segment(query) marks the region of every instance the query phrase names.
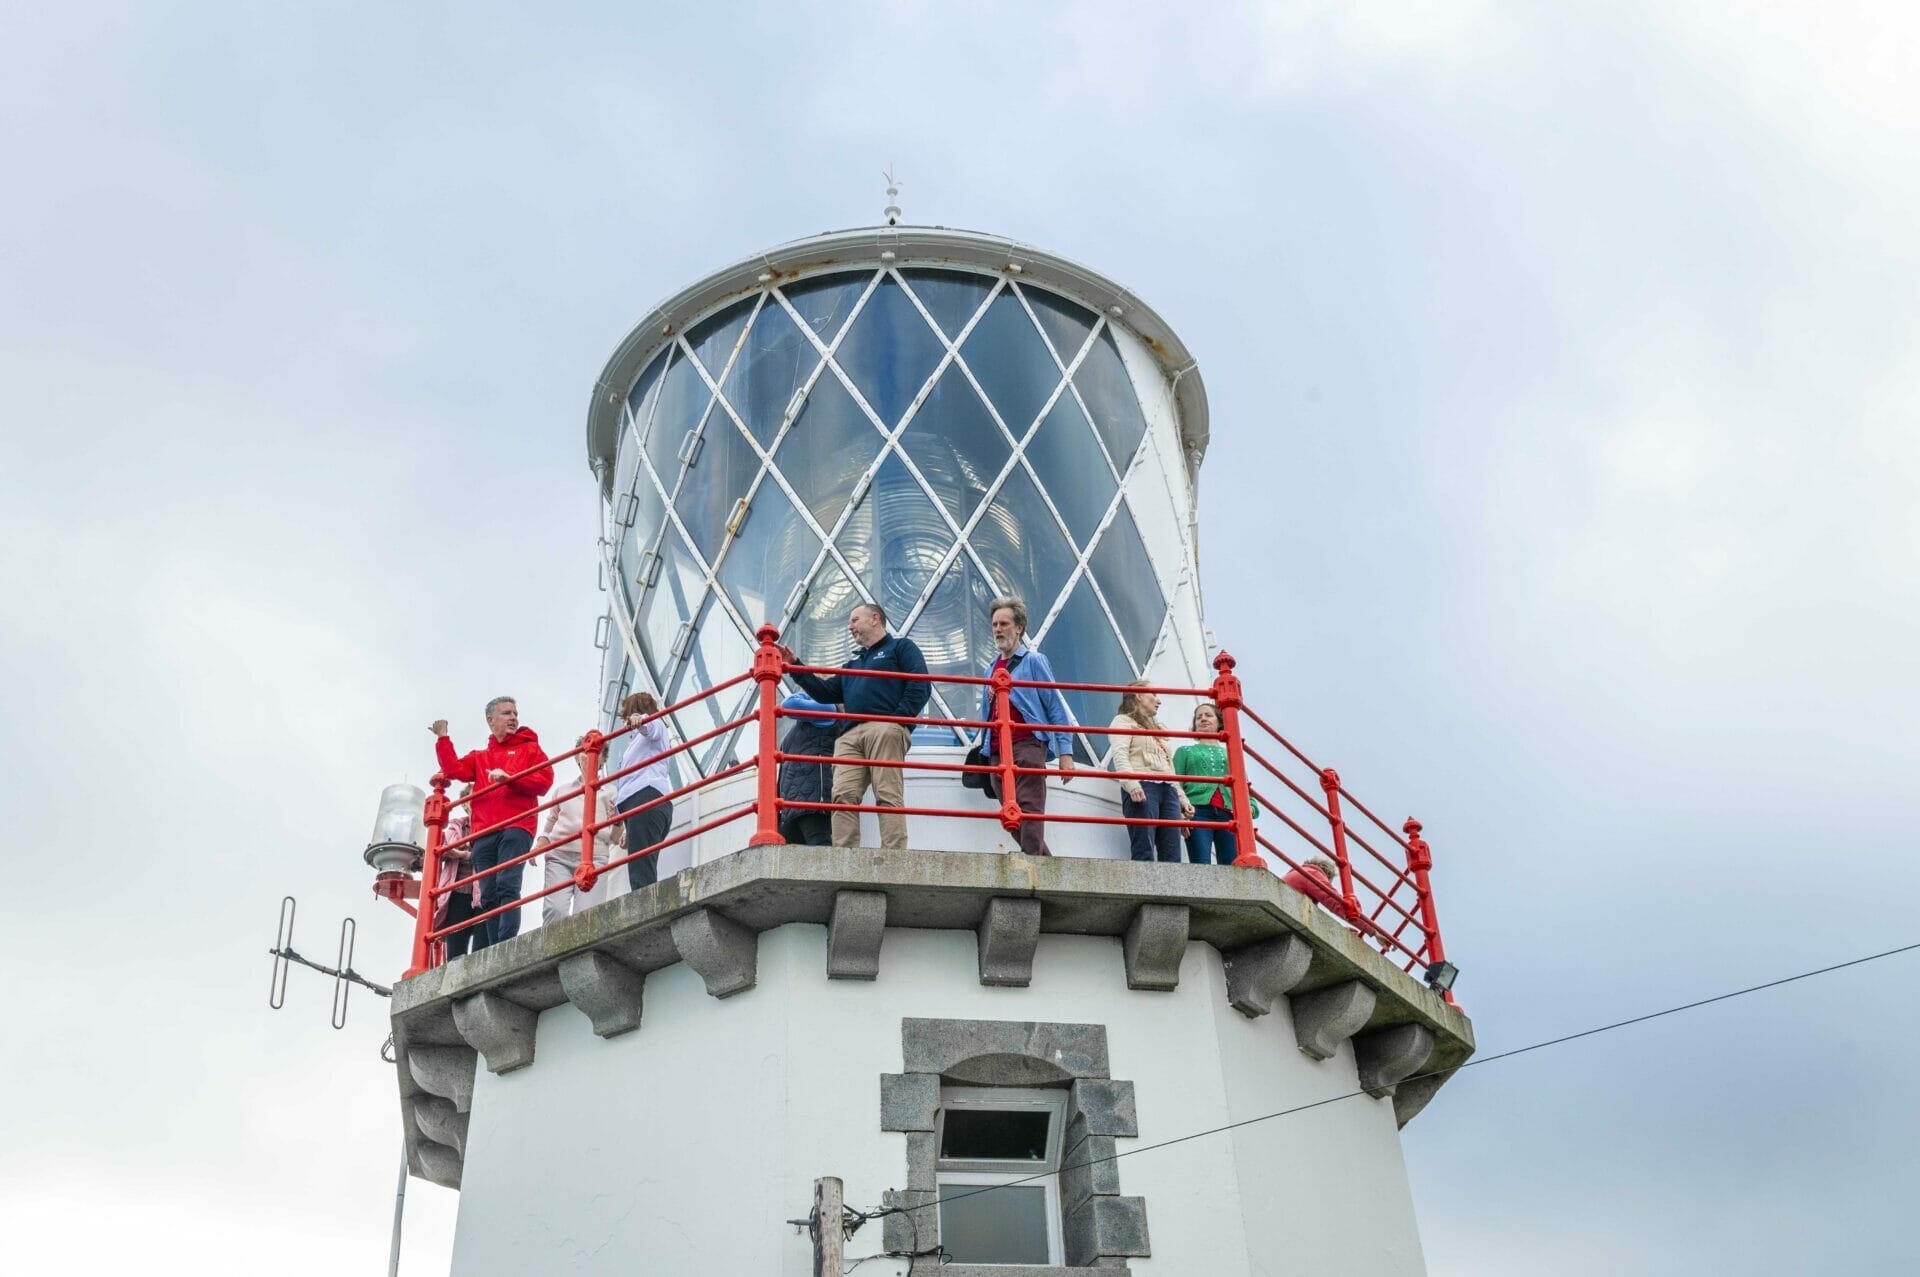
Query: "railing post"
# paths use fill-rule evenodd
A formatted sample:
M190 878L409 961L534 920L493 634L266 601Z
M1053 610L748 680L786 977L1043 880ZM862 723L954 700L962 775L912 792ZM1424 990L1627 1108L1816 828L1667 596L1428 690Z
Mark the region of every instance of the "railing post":
M1340 780L1334 768L1326 767L1320 772L1320 783L1325 794L1339 879L1339 889L1348 922L1357 924L1363 915L1353 888L1351 865L1347 845L1344 822L1339 801Z
M435 895L444 829L448 819L449 801L446 795L449 782L444 774L436 773L430 782L432 790L425 803L426 843L411 965L405 974L405 979L421 974L432 966L433 946L428 937L434 926Z
M753 677L758 686L758 730L756 816L756 829L749 841L750 846L783 844L786 840L779 830L778 795L778 684L783 674L782 661L778 645L779 629L770 623L763 623L756 632L759 645L754 658Z
M1425 955L1426 963L1430 966L1446 960L1429 877L1432 860L1429 844L1420 837L1423 826L1419 820L1409 817L1403 825L1409 851L1408 866L1414 877L1422 928L1426 932ZM1450 989L1444 996L1451 1003L1452 997Z
M1012 680L1011 672L1003 664L991 674L993 717L993 728L1000 767L1000 819L1004 828L1017 836L1024 822L1024 816L1016 797L1017 779L1012 749L1012 724L1010 700Z
M599 773L605 737L597 730L590 730L586 735L581 758L583 816L580 835L581 843L579 861L574 877L575 888L582 893L591 892L600 874L594 862L594 847L597 836Z
M1236 848L1235 867L1264 868L1264 863L1258 855L1252 816L1252 800L1248 778L1239 714L1242 698L1241 684L1233 671L1237 662L1223 650L1214 659L1216 678L1211 689L1211 696L1219 711L1227 754L1229 783Z

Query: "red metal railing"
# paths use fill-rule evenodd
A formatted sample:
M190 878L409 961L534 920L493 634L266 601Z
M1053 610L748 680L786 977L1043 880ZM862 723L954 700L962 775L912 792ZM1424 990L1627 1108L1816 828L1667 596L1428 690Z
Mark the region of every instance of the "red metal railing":
M987 677L840 670L785 662L775 626L765 625L751 669L649 715L640 725L670 716L752 679L758 690L753 711L604 775L606 745L636 728L589 732L575 748L456 800L447 798L448 777L436 774L426 806L427 842L410 976L443 962L445 937L561 890L592 890L600 875L751 815L755 823L747 845L782 844L781 815L793 811L866 812L995 820L1013 834L1028 822L1215 829L1233 833L1237 852L1231 867L1267 869L1261 850L1298 873L1315 851L1335 865L1332 911L1409 971L1445 960L1430 880L1431 852L1411 817L1397 834L1345 788L1334 768L1320 767L1244 703L1233 657L1218 655L1214 683L1201 689L1013 679L1003 667ZM781 751L779 720L785 716L993 732L995 760L985 765L942 761L862 759L862 766L961 774L989 772L997 777L1001 801L996 808L883 807L877 804L797 801L779 797L777 776L782 762L833 763L832 757ZM437 900L541 854L531 850L481 872L439 882L443 857L472 846L475 840L567 802L582 802L583 816L597 815L601 788L750 724L757 726L754 758L730 765L610 819L581 821L578 867L572 877L448 926L434 926ZM1016 687L1121 694L1136 692L1210 700L1219 711L1220 731L1208 732L1029 722L1022 726L1034 732L1217 741L1226 747L1226 776L1018 766L1013 759L1011 693ZM1019 776L1089 777L1215 784L1231 794L1230 820L1216 821L1022 811L1014 796ZM979 686L990 690L991 718L970 720L781 708L778 684L791 673ZM595 833L655 805L676 800L751 770L757 772L753 800L685 828L660 842L596 864ZM514 815L450 841L444 836L452 811L525 776L578 755L581 761L582 784ZM1277 764L1246 736L1249 725L1281 747L1287 757ZM1388 853L1346 823L1348 807L1365 818ZM1288 772L1287 761L1309 774L1305 784ZM389 886L380 892L407 907ZM1325 822L1324 838L1309 825Z

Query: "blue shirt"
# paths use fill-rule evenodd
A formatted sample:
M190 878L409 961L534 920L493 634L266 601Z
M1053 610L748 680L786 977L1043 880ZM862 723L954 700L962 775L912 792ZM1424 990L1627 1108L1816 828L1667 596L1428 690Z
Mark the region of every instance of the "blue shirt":
M1060 725L1069 721L1067 708L1058 689L1022 687L1017 684L1010 689L1009 697L1013 707L1030 724L1052 723ZM1058 681L1044 654L1030 648L1022 641L1009 660L1009 672L1016 679L1044 682ZM1073 736L1065 731L1037 730L1032 734L1047 748L1049 757L1065 756L1071 753ZM982 688L981 706L978 719L991 722L993 688ZM997 747L996 733L988 727L981 750L991 757ZM984 671L984 677L992 677L993 662Z

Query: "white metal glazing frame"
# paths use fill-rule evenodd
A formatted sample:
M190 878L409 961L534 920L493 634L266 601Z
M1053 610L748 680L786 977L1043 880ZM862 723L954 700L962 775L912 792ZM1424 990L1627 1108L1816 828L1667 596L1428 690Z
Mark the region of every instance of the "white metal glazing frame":
M915 482L930 508L944 523L950 542L906 613L889 617L896 632L909 633L962 554L994 593L1016 588L997 576L970 539L1015 474L1024 472L1072 558L1072 568L1052 599L1035 599L1029 641L1042 644L1084 578L1134 676L1142 674L1165 635L1169 601L1161 590L1160 617L1152 638L1128 637L1090 560L1127 503L1127 479L1150 449L1150 430L1143 430L1130 455L1115 458L1074 378L1107 329L1108 318L1050 293L1086 315L1086 332L1075 349L1062 350L1028 294L1033 287L1013 279L929 264L930 268L973 276L986 291L959 331L949 336L914 287L915 268L883 267L868 273L853 306L824 333L789 299L786 289L826 278L851 281L861 272L833 271L765 286L750 297L751 309L718 359L701 357L684 330L650 362L638 382L654 378L636 413L631 402L624 408L620 471L602 540L603 568L613 595L612 616L625 650L621 669L610 678L608 710L617 691L639 681L664 697L693 659L694 625L726 619L744 650L750 651L753 625L721 580L741 529L770 482L819 544L811 561L771 618L785 631L803 611L823 566L832 562L852 592L843 602L875 599L839 542L883 466L896 461ZM957 369L998 431L1009 454L963 519L955 516L902 439L947 371ZM831 522L823 522L783 472L779 457L822 377L833 376L875 433L877 449ZM874 295L886 283L897 285L939 347L939 356L896 422L887 422L837 356ZM962 351L977 328L1003 296L1015 299L1058 372L1050 392L1030 420L1008 421ZM767 307L778 306L812 348L813 360L764 447L724 391ZM1040 474L1027 450L1063 396L1070 396L1113 489L1091 533L1076 537L1048 485L1061 477ZM758 463L757 471L728 515L726 538L709 560L684 519L679 499L695 480L700 452L714 430L733 430ZM657 668L641 657L639 616L649 588L658 588L663 542L678 537L674 551L691 559L685 615L668 652L653 651ZM673 449L678 469L664 480L654 462L667 440L653 433L677 424L656 422L669 361L686 361L709 397L700 418ZM620 561L620 545L645 504L660 508L660 525L635 552L643 580ZM960 697L960 714L938 688L929 712L952 717L971 717L972 698ZM722 739L700 761L704 772L727 755L730 741ZM742 304L738 300L715 310L720 315Z

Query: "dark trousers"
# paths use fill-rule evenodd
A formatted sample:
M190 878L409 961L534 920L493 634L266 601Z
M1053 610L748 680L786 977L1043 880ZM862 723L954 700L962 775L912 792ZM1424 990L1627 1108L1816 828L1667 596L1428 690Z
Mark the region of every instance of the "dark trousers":
M1045 813L1047 777L1022 775L1015 778L1015 797L1021 812ZM1038 739L1029 738L1013 741L1012 756L1016 767L1046 767L1048 762L1047 746ZM1045 838L1045 821L1023 821L1019 833L1020 850L1027 855L1046 856L1051 854Z
M819 811L787 812L780 826L782 835L790 845L829 846L832 842L831 813Z
M1231 829L1207 829L1195 827L1188 832L1186 839L1189 860L1193 863L1230 865L1235 860L1237 852L1236 836ZM1218 805L1210 804L1195 807L1193 819L1197 821L1231 821L1231 812Z
M472 844L472 870L476 875L524 854L531 848L533 834L523 829L509 827L483 836ZM478 910L482 913L519 900L524 861L483 878L478 885L482 891ZM508 910L473 927L471 948L476 951L510 938L518 933L520 921L519 909Z
M624 826L627 840L625 854L629 855L655 846L666 838L671 824L673 805L671 801L664 801L645 810L626 816ZM656 883L658 875L658 852L628 861L627 868L631 889L635 890ZM660 797L662 792L648 785L620 800L618 809L622 814Z
M473 906L470 887L464 887L448 897L446 910L440 926L445 927L456 926L467 921L477 914L478 910ZM478 935L478 928L465 928L443 937L447 960L463 955L469 951ZM463 868L462 876L466 876Z
M1128 825L1131 858L1136 861L1153 861L1157 850L1157 859L1164 862L1181 861L1179 830L1177 825L1148 826ZM1170 782L1142 781L1143 801L1136 802L1122 791L1122 815L1128 818L1163 819L1177 821L1181 819L1181 808L1174 784Z

